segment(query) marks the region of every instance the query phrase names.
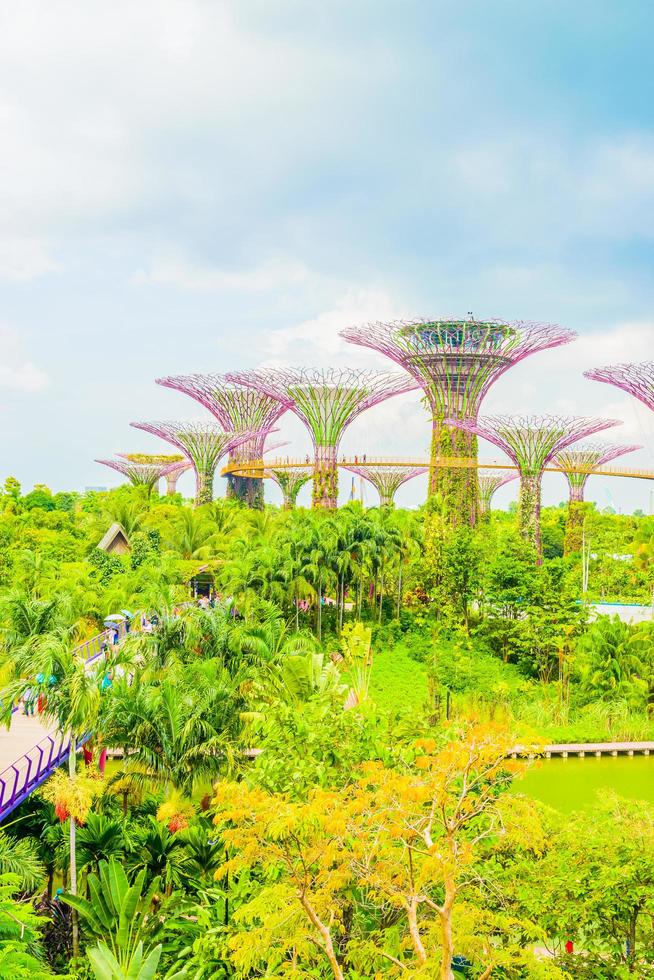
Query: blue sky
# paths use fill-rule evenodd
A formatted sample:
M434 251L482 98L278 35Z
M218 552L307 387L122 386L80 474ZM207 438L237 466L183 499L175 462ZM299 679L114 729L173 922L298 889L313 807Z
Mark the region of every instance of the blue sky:
M503 377L485 402L488 412L607 414L625 422L615 439L646 443L632 464L654 469L654 416L618 391L580 378L584 367L654 357L654 143L650 49L654 9L644 2L470 2L262 0L165 0L11 3L0 0L0 404L5 475L16 474L26 487L43 480L55 489L118 482L92 460L119 450L148 451L159 444L127 426L132 419L196 417L195 404L152 383L161 374L276 364L383 366L381 361L336 339L340 327L372 319L458 313L559 322L580 332L578 344L532 359ZM406 396L360 417L345 439L351 451L426 453L428 422L415 399ZM597 479L589 483L589 497L628 510L649 505L651 483ZM282 426L300 454L308 448L303 430L290 418ZM563 499L563 480L555 475L546 480L546 500ZM424 490L417 480L398 499L415 504Z

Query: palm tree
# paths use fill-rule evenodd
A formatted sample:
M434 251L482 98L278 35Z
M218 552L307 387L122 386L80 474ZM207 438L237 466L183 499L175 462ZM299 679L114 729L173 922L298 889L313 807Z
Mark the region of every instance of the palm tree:
M139 788L158 787L166 791L176 789L190 797L196 785L214 780L232 757L233 732L236 721L235 692L226 673L217 680L205 677L196 671L191 681L173 671L157 684L145 683L136 676L131 687L125 686L113 693L104 731L107 745L129 746L129 752L121 772L112 781L123 780Z
M310 635L290 629L279 608L272 603L263 600L258 603L253 615L235 625L229 640L230 649L254 665L277 662L289 655L315 650L315 640Z
M211 545L215 532L202 510L192 510L188 508L181 508L175 526L171 543L184 559L205 560L211 555Z
M137 828L128 859L128 865L131 871L138 873L144 871L148 882L159 878L164 886L165 893L168 897L173 889L181 887L188 869L188 852L184 838L180 835L171 833L166 825L157 821L154 817L149 817L142 827Z
M77 856L80 869L84 872L90 868L99 874L100 862L114 857L120 860L123 856L125 849L125 829L124 821L92 812L88 815L85 825L79 828L77 839L78 851Z

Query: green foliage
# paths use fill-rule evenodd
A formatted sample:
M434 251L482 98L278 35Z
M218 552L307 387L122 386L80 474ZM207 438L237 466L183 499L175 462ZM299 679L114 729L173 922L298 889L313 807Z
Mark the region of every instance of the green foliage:
M80 914L86 932L97 940L97 945L87 952L97 980L150 980L154 977L161 953L161 946L148 943L148 931L153 929L160 883L157 877L146 888L146 870L140 871L131 884L121 865L114 857L107 862L101 861L98 874L91 872L87 879L89 895L88 899L66 893L62 899Z
M0 977L33 980L41 980L54 976L43 962L39 933L39 929L45 920L35 914L29 902L16 900L12 897L21 885L21 876L8 873L0 873Z

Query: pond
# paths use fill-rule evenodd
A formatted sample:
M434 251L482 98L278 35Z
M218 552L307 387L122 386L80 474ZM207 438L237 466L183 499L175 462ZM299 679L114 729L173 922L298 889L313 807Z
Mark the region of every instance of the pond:
M515 784L517 791L566 813L576 810L592 810L598 791L608 789L626 798L639 799L654 804L654 757L634 756L603 756L599 758L588 756L582 759L575 757L548 759L534 763L524 778Z

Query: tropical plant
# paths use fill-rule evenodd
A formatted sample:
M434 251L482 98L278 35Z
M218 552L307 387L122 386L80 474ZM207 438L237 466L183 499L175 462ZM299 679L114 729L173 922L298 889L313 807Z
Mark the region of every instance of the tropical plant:
M89 899L68 893L62 896L63 900L78 912L87 933L96 938L97 944L86 951L97 980L151 980L155 976L161 954L161 945L153 943L148 936L156 928L160 881L154 877L146 891L146 870L140 870L131 884L119 860L100 861L99 874L89 873L88 882Z

